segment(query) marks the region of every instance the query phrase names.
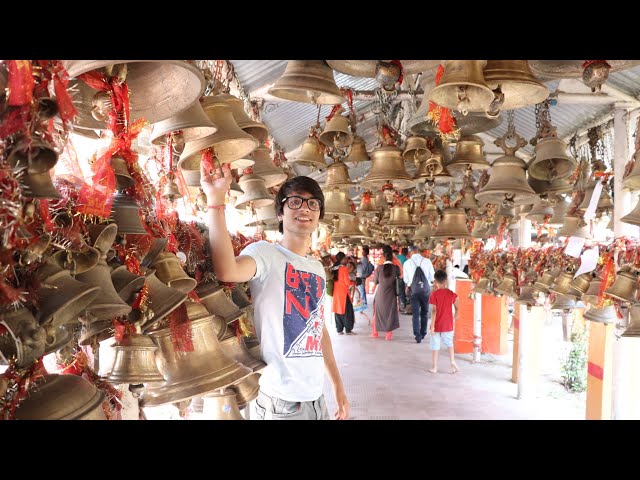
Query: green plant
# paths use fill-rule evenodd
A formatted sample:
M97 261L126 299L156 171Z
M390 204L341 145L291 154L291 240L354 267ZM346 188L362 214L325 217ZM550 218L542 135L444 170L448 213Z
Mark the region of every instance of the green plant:
M587 376L587 338L584 330L571 333L571 348L561 368L563 383L566 389L572 392L582 392L586 390Z

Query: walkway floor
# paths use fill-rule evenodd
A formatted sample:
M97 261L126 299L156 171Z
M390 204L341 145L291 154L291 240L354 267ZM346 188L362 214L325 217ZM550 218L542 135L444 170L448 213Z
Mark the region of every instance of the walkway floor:
M412 333L411 316L401 315L399 329L395 331L392 340L386 341L382 333L379 338L371 338L367 320L356 314L356 335L338 335L331 320L327 325L351 407L351 420L438 419L584 419L584 395L568 394L558 382L557 374L540 375L533 398L526 400L516 400L517 385L511 382L511 346L513 342L509 340L509 354L503 356L483 355L480 363L472 364L470 354L455 355L461 373L451 374L446 350L442 350L439 359L439 373L433 374L426 371L431 365L431 353L427 336L420 344L416 343ZM336 409L329 381L325 385L325 394L331 414ZM554 339L561 335L561 326L553 324L548 329ZM556 366L560 360L552 359Z

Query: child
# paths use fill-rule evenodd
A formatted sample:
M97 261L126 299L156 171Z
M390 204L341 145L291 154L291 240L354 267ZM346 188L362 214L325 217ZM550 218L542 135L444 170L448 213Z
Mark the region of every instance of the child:
M454 355L453 339L454 333L454 321L458 319L458 314L459 302L457 294L447 288L447 275L445 271L437 270L435 273L434 278L436 289L431 293L428 304L432 305L431 310L430 337L430 345L432 352L432 368L427 371L437 374L438 356L441 341L448 349L452 373L456 373L460 371L455 362ZM455 314L452 314L452 306L455 310Z
M371 325L371 320L365 312L368 309L367 304L364 303L360 291L357 287L359 287L362 280L361 278L356 278L356 287L353 293L353 306L354 312L359 312L362 316L368 320L368 325Z

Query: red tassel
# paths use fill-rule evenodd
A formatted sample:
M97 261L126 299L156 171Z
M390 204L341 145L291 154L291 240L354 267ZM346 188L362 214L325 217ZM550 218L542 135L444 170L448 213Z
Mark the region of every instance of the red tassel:
M66 71L64 71L65 77L61 78L59 71L54 77L54 89L58 106L59 114L62 120L66 122L71 122L76 114L77 116L77 111L74 105L67 89L68 83L68 78L66 78Z
M7 60L9 94L8 101L8 106L16 106L29 105L33 97L34 81L32 73L32 64L30 60Z
M191 321L188 319L186 305L187 304L183 303L169 315L169 322L171 334L171 341L176 351L181 352L192 352L194 349L192 339Z

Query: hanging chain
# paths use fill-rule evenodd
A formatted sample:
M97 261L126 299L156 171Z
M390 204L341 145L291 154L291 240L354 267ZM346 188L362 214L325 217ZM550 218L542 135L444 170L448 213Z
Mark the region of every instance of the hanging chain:
M574 133L574 134L569 141L569 145L570 151L573 157L577 160L579 160L578 155L577 146L576 148L577 138L577 133Z
M515 135L515 123L514 125L515 114L514 110L508 110L507 113L507 123L506 138L509 139L513 139Z

